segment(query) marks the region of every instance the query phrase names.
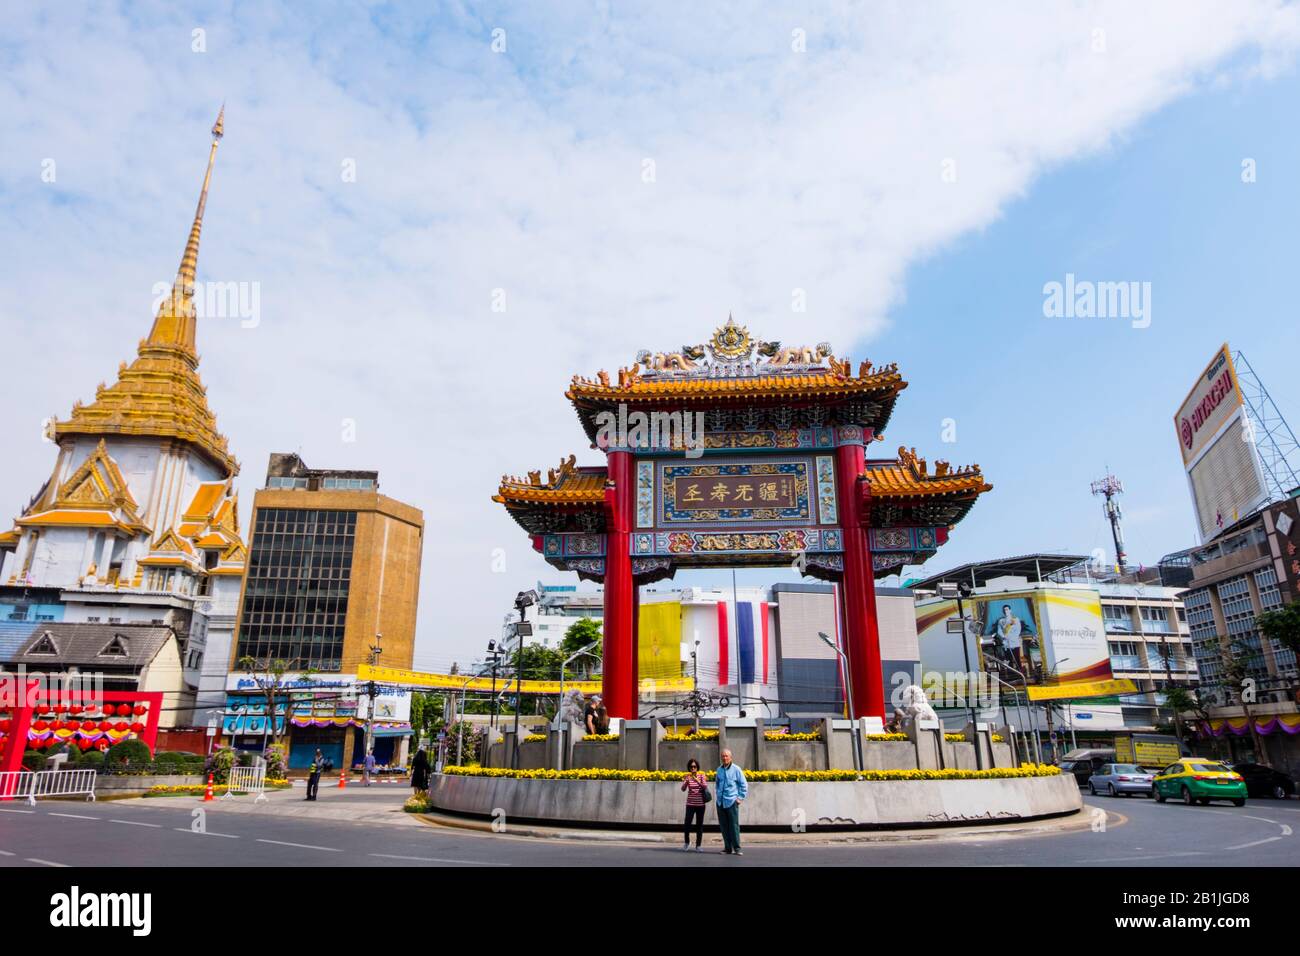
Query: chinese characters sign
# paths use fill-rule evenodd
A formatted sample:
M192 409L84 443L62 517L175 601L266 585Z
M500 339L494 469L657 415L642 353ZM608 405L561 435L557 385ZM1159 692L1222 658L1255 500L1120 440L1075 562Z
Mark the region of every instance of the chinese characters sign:
M662 473L662 520L665 525L739 521L750 522L792 521L810 523L808 462L802 461L786 461L711 465L664 465Z

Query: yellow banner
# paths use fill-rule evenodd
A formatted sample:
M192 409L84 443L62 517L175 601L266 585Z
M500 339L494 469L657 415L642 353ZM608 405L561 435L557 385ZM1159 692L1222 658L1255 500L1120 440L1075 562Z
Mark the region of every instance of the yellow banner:
M374 666L363 663L358 666L357 677L358 682L374 681L380 683L420 688L492 692L494 685L491 677L475 677L414 671L390 667ZM693 689L693 681L688 676L672 679L644 679L640 683L644 692L685 692ZM523 680L521 691L525 694L559 694L561 689L559 680ZM586 694L601 692L601 681L566 680L563 686L565 691L577 689ZM507 690L514 691L514 681L506 677L498 677L494 689L499 693Z
M1031 686L1027 688L1028 698L1033 701L1108 696L1137 693L1138 689L1134 681L1127 679L1113 679L1101 681L1065 683L1053 685Z
M662 689L665 682L681 677L682 672L681 653L681 602L674 600L640 606L637 638L638 644L638 677L644 689L647 680L654 680L656 689Z

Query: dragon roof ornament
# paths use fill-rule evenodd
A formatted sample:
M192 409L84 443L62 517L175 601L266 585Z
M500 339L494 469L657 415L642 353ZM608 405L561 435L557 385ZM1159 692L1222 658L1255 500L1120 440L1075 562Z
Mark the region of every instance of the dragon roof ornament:
M707 342L683 346L677 352L655 352L640 350L632 368L620 370L620 383L639 378L727 378L807 373L814 370L835 372L849 376L849 362L836 360L830 343L823 342L813 346L784 347L780 341L764 341L754 338L746 327L736 323L730 314L726 323L716 328ZM871 364L865 363L864 372Z

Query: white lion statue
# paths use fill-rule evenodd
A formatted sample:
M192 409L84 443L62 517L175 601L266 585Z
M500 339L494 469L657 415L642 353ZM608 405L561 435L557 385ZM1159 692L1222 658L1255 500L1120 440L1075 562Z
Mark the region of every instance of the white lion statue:
M582 724L585 705L585 697L579 689L574 688L567 692L562 700L559 713L560 725L570 723Z
M902 706L898 713L901 717L905 725L910 726L917 720L938 720L938 715L930 703L924 689L917 685L908 685L902 692Z

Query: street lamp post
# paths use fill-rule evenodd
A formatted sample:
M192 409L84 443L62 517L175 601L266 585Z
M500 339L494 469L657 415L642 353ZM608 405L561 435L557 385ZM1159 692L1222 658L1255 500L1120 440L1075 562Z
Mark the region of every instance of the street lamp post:
M819 632L819 638L836 652L841 661L845 677L844 684L846 691L849 715L855 714L852 692L852 683L849 679L849 665L847 655L825 632ZM861 743L860 724L856 718L852 718L852 749L855 771L860 773L863 767L863 757L861 751Z
M374 732L373 723L376 701L377 685L373 679L368 684L368 703L364 742L365 749L362 758L363 767L365 764L365 758L373 748ZM376 666L378 658L382 653L381 645L382 634L377 632L375 636L375 643L371 645L368 661L371 667Z
M941 597L951 600L955 598L957 603L958 619L961 623L961 639L966 676L966 702L970 717L977 770L983 770L982 755L978 737L978 716L970 696L971 671L969 655L967 621L964 612L964 597L970 595L970 586L964 583L954 584L945 582L938 585L938 592Z
M539 597L535 589L518 593L515 602L515 606L519 613L520 621L513 626L518 639L517 658L515 670L516 691L514 709L514 743L512 755L512 768L518 770L520 748L519 743L519 727L522 693L523 641L525 636L531 636L531 625L526 622L526 608L536 603Z

